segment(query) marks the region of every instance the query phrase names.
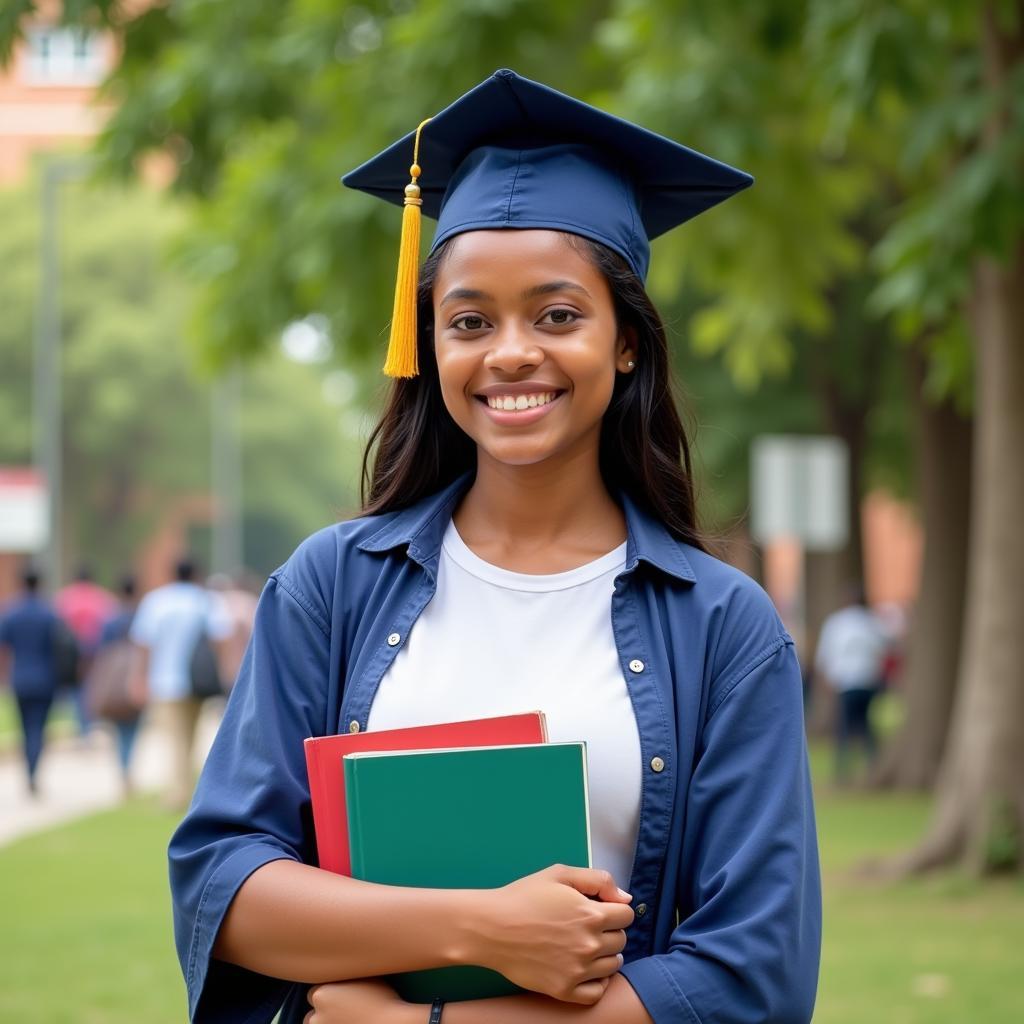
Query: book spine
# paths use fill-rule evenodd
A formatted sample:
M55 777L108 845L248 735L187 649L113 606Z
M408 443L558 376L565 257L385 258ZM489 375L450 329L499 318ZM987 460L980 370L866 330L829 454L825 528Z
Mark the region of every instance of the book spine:
M358 794L359 789L358 778L358 759L343 758L347 820L346 824L348 831L349 855L351 878L363 878L365 874L365 858L362 843L362 830L360 826L360 808Z

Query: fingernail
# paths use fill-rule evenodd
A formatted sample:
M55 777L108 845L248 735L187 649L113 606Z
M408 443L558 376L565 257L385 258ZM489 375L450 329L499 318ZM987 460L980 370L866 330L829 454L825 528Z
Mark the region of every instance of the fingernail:
M631 894L619 888L618 891L619 895L623 898L631 901L632 899Z

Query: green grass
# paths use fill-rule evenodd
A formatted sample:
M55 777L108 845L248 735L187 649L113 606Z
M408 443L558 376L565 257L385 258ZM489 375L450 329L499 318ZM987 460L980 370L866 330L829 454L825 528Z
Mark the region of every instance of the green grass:
M919 836L928 816L924 798L834 792L822 786L817 801L825 891L825 943L816 1024L1012 1024L1024 1019L1024 988L1019 979L1024 933L1024 886L1015 878L979 883L954 874L899 884L867 882L856 870L865 857L903 849ZM165 846L175 820L141 802L0 848L0 1020L34 1024L180 1024L185 1020L184 993L173 951L166 880ZM828 757L815 752L815 775L824 777Z
M880 1024L959 1024L966 1021L1001 1024L1024 1021L1024 986L1020 983L1021 949L1024 942L1024 886L1018 878L1001 878L980 882L953 873L899 883L866 880L858 869L867 858L908 848L921 834L928 817L928 801L915 797L821 793L817 802L824 883L825 943L815 1024L852 1024L871 1020Z
M0 848L0 903L3 925L0 929L0 1020L30 1024L164 1024L179 1024L187 1018L183 988L174 954L166 876L165 848L176 819L141 801L116 811L101 814Z

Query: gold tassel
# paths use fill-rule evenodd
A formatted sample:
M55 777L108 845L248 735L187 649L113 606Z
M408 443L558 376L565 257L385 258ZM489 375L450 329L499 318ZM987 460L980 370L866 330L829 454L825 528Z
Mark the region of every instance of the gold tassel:
M413 163L410 169L411 181L405 190L400 247L393 312L387 356L383 371L388 376L396 378L410 378L418 375L417 330L417 300L422 207L421 191L417 181L421 173L418 158L420 133L428 118L417 127Z

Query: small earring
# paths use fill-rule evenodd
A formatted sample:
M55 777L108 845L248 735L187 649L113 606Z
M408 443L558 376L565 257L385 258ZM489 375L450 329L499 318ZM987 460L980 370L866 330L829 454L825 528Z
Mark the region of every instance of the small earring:
M632 369L634 368L636 364L633 360L629 360L628 362L627 360L627 368Z

